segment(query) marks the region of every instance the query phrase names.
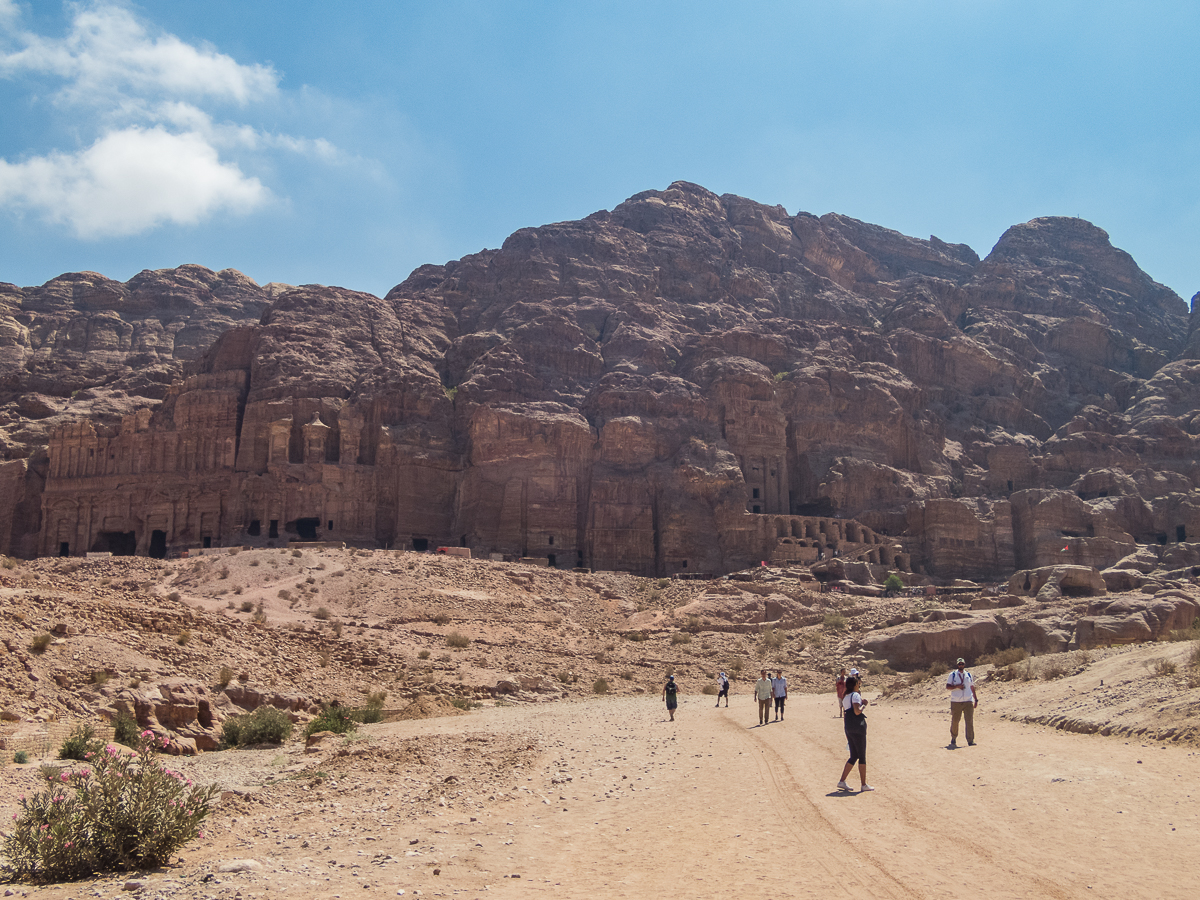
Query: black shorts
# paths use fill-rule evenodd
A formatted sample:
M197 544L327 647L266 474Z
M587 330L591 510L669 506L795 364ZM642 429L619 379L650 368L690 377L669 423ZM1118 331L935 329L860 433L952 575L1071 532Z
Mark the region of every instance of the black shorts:
M722 696L728 697L729 691L729 687L724 688L720 689L718 694L718 698Z
M774 700L774 706L775 710L780 712L784 710L784 705L787 697L775 697Z
M864 764L867 762L866 751L866 730L845 731L848 744L849 755L848 764L860 763Z

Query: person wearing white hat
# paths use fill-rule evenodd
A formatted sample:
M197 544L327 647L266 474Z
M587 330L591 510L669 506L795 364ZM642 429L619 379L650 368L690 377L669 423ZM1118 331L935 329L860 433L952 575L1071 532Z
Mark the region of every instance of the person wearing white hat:
M973 722L973 713L978 704L978 698L971 673L966 670L965 659L957 658L956 667L947 677L946 688L950 693L952 718L950 728L951 736L950 749L956 749L960 718L965 720L965 729L967 742L970 747L976 743Z
M717 696L717 701L716 706L720 707L720 700L723 696L726 701L726 707L728 707L728 703L730 683L726 674L723 670L720 674L718 681L719 692Z

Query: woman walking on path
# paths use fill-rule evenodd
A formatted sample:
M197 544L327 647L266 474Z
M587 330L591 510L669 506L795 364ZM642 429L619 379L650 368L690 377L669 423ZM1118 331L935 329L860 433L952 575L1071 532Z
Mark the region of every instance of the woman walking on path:
M844 713L844 729L847 739L849 756L837 787L843 791L851 791L845 780L857 762L861 783L861 791L866 792L875 790L867 783L866 760L866 717L863 711L868 703L858 691L859 679L853 676L846 680L846 693L842 702Z
M847 677L846 670L843 666L835 680L835 685L837 696L837 705L839 717L843 716L843 709L842 704L846 691L846 679Z

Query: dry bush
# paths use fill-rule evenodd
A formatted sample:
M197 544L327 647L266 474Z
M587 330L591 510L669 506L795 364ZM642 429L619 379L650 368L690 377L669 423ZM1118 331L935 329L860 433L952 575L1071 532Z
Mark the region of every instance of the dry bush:
M1173 676L1177 674L1177 666L1174 661L1163 658L1156 658L1147 662L1154 675L1158 677Z
M220 688L224 688L228 686L233 679L235 674L232 668L227 665L223 665L219 670L217 683Z
M431 651L424 649L418 652L418 659L423 660L428 660L431 655Z
M219 577L221 579L228 579L230 572L229 567L224 567L220 570Z
M291 599L292 595L290 591L286 589L280 589L277 594L277 598L287 601Z
M450 616L444 613L438 613L430 620L434 623L440 626L444 626L449 624L451 620Z
M702 693L706 695L715 695L719 693L719 688L714 684L708 684L702 689Z
M826 630L839 631L845 630L847 626L847 620L841 614L831 612L824 614L822 625Z
M250 612L254 610L254 604L249 600L244 600L241 604L240 608L241 612Z
M53 640L53 635L48 632L41 632L33 638L28 647L29 652L38 655L43 654L49 647Z
M186 646L190 641L192 636L190 631L185 629L179 633L176 639L176 643L181 646Z
M330 616L329 610L325 607L321 605L313 614L314 618L321 620L327 620Z
M173 591L168 594L167 599L173 602L179 602L181 599L181 595L179 591Z
M331 660L331 655L327 652L321 652L318 657L318 662L321 667L328 667Z
M625 670L619 673L619 677L624 680L628 681L632 680L633 674L631 670Z
M888 675L897 675L896 671L884 662L875 660L867 661L866 667L867 673L873 676Z
M689 644L693 641L691 635L683 632L673 632L670 641L672 645L678 645Z
M999 650L980 658L978 662L982 665L992 665L997 668L1001 668L1026 660L1030 654L1022 647L1012 647L1003 650Z
M447 646L457 649L462 649L468 647L471 642L469 638L462 634L456 631L451 631L446 637Z
M335 621L332 628L334 636L340 638L343 632L343 625L341 621Z
M298 549L293 549L291 552L291 556L295 558L302 558L302 551Z
M1064 661L1055 659L1046 662L1039 668L1039 674L1042 679L1048 681L1063 677L1069 673L1069 669Z

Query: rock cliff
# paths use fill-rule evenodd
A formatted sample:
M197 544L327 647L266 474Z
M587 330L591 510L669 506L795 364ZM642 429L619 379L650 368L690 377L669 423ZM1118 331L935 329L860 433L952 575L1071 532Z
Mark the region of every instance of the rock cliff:
M124 285L85 272L25 290L4 285L0 368L7 454L0 538L9 552L29 556L103 549L157 555L189 546L308 539L422 548L454 543L476 551L656 575L726 572L768 559L810 561L829 553L941 577L1006 578L1014 569L1069 564L1108 568L1143 544L1188 543L1200 534L1196 436L1200 431L1200 373L1184 301L1148 276L1098 228L1079 219L1043 218L1010 228L983 261L967 246L914 238L838 215L815 217L678 182L577 221L519 230L498 249L419 269L381 298L332 287L257 286L241 275L192 267L141 275Z

